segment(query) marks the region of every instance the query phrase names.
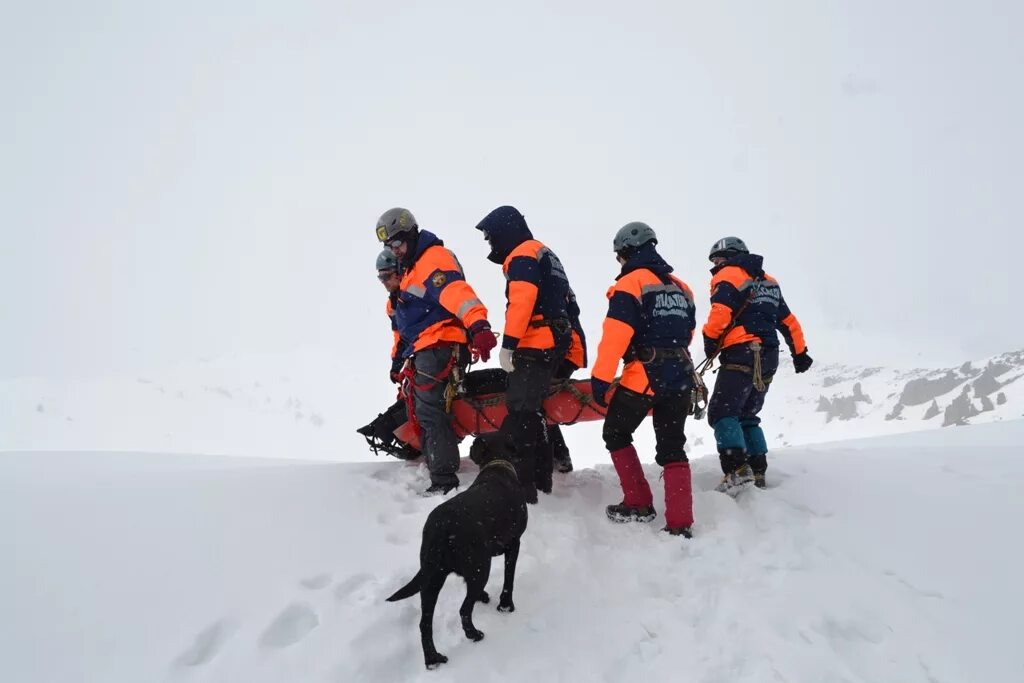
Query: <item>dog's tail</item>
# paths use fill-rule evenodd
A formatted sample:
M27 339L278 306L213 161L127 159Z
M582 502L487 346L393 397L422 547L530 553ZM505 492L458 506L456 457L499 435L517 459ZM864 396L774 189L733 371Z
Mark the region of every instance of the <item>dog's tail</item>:
M409 583L388 598L387 601L394 602L408 598L420 592L422 571L422 570L415 575Z

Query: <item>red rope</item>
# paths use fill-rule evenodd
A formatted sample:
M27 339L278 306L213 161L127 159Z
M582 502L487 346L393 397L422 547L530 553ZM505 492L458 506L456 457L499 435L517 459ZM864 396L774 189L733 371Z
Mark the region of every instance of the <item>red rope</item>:
M416 371L413 363L407 364L399 374L401 390L407 408L408 418L419 437L423 432L415 413L414 402L414 392L421 392L431 389L446 380L450 375L456 363L457 353L453 353L449 361L438 377L432 377L433 382L429 382L422 384L415 384Z

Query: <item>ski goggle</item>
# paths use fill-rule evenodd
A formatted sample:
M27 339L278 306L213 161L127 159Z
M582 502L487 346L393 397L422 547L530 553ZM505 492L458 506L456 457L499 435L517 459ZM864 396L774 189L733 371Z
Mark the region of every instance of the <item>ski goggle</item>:
M393 277L397 276L397 271L393 270L386 271L378 271L377 277L380 282L385 282L389 280Z
M394 250L400 247L408 242L410 235L408 232L402 232L397 234L389 240L383 241L384 246L389 249Z

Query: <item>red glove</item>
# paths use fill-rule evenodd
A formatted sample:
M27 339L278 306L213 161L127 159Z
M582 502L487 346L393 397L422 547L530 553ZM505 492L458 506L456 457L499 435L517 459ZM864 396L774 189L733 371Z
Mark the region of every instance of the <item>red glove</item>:
M489 360L491 351L497 346L497 340L490 327L488 322L485 320L474 323L468 330L470 339L469 344L470 350L485 362Z

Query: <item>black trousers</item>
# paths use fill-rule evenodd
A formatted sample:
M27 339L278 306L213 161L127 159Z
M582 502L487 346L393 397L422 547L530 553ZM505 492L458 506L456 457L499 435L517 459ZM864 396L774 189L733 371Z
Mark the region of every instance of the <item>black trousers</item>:
M662 466L675 462L688 462L684 448L686 440L684 432L685 422L690 410L690 391L672 392L651 396L620 387L616 391L609 405L602 432L606 447L612 452L633 444L633 435L648 413L653 409L653 419L656 442L656 463Z
M519 472L529 500L536 501L536 490L551 492L553 466L551 449L548 440L542 405L548 394L556 363L553 359L560 352L553 350L524 349L515 351L513 358L515 370L508 375L508 388L506 392L506 402L508 413L501 426L500 432L506 443L511 443L514 448Z

